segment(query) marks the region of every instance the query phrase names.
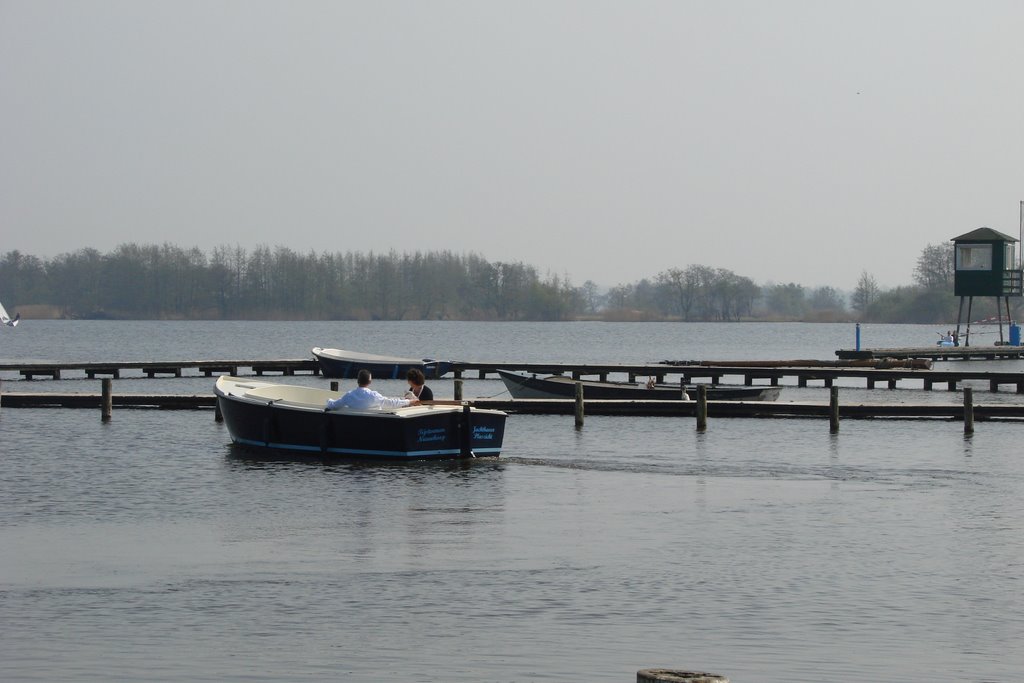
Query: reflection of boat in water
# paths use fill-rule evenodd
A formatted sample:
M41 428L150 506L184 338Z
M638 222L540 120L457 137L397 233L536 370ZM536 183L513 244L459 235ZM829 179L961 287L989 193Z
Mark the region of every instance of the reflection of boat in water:
M311 350L318 362L323 376L331 378L354 378L360 369L367 368L376 379L393 379L404 378L409 369L417 368L423 371L426 377L431 378L439 377L447 373L451 368L451 362L434 360L381 355L330 348L315 347Z
M318 457L405 459L435 459L499 455L502 446L506 412L453 404L426 404L393 409L356 410L347 408L329 411L325 409L326 400L338 397L338 393L322 389L221 376L214 387L218 406L233 443Z
M687 395L685 399L680 385L655 384L652 388L638 383L583 380L575 380L570 377L557 375L541 378L503 370L497 370L512 398L575 398L575 383L583 384L584 399L688 400L694 400L697 390L693 384L686 387ZM775 386L731 386L706 384L707 400L760 401L775 401L778 397L782 388Z

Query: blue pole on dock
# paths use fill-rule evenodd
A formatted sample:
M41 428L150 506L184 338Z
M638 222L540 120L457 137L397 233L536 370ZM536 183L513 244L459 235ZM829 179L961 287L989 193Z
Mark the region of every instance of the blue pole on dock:
M860 351L861 347L861 334L860 323L856 323L856 330L855 334L856 342L855 350Z

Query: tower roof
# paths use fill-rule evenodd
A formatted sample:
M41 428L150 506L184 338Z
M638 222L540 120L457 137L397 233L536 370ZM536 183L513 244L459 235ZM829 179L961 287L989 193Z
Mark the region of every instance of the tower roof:
M951 241L958 242L963 241L972 242L991 242L995 241L1018 242L1018 239L987 227L981 227L952 239Z

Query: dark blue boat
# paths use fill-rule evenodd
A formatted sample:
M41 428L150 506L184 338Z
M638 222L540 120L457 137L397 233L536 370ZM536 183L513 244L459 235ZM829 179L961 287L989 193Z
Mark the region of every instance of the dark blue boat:
M233 443L259 449L289 452L300 457L408 460L417 459L445 459L499 455L502 445L506 415L503 411L475 408L453 402L430 403L394 409L357 410L348 408L325 410L326 400L340 396L337 392L295 385L277 384L243 378L220 376L215 386L218 407Z

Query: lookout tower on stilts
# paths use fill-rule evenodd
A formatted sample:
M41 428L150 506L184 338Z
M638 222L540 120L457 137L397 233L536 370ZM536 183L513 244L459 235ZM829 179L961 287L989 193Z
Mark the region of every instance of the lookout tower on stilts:
M1022 272L1016 260L1015 245L1019 241L1015 238L986 227L982 227L952 239L954 246L954 294L960 297L956 334L959 339L965 299L967 303L965 346L970 346L970 325L973 300L975 296L995 296L999 325L999 343L1004 345L1003 332L1003 311L1000 299L1005 303L1006 322L1010 324L1010 312L1009 297L1022 297Z

